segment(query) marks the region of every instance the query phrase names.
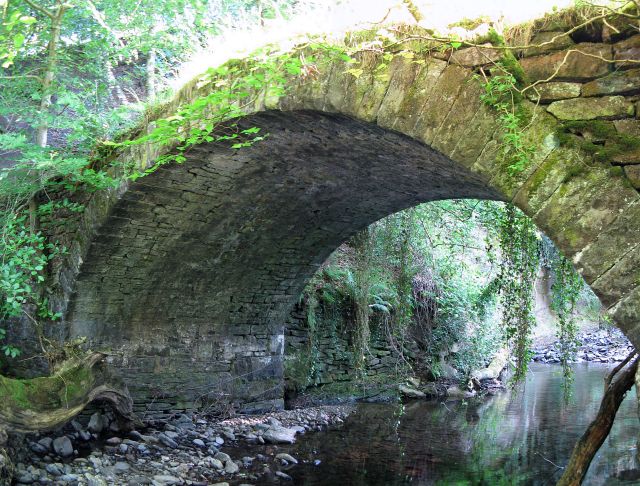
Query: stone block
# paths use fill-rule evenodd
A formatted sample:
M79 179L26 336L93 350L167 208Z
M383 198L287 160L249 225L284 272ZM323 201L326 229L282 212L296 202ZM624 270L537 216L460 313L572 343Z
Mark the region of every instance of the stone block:
M622 120L616 120L613 122L617 132L626 135L628 135L640 138L640 121L632 119L624 119Z
M449 59L450 63L460 65L466 67L474 67L496 63L502 56L502 50L491 48L491 44L484 44L484 47L473 47L456 50L451 55Z
M590 43L581 43L569 49L545 55L531 57L522 59L520 63L527 77L530 82L547 79L555 75L555 81L572 80L576 81L583 80L588 80L605 75L609 72L609 63L606 61L612 59L612 51L609 45Z
M582 120L605 119L617 118L633 116L634 112L633 104L627 100L622 96L609 96L600 98L579 98L557 101L550 104L546 110L561 120Z
M624 169L625 174L631 183L636 189L640 190L640 165L626 165Z
M564 31L545 31L534 34L531 40L528 44L532 46L519 52L522 57L529 57L536 56L558 50L567 48L574 45L575 43L569 35L562 35Z
M613 45L613 55L615 60L620 62L616 62L616 68L631 68L638 65L637 62L632 63L624 62L626 60L631 60L636 61L640 60L640 35L636 35L625 40L619 42Z
M538 101L541 103L547 103L558 100L575 98L581 95L581 83L561 82L550 82L537 85L534 89L527 91L527 97L533 101Z
M640 318L640 287L636 287L631 293L611 309L610 313L613 317L615 323L622 329L632 342L636 348L640 347Z
M587 83L582 88L582 95L586 97L594 96L620 94L628 94L640 91L640 69L632 69L624 71L617 71L606 76Z
M619 165L631 165L640 164L640 149L636 149L613 155L611 161L612 163Z
M578 253L573 257L573 263L588 282L593 282L612 266L622 255L632 250L640 240L640 198L636 202L623 209L613 223L598 235L597 239Z

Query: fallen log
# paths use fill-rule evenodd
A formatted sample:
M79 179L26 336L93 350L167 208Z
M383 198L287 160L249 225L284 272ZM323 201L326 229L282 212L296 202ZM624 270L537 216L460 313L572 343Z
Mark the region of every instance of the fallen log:
M120 420L126 427L138 423L133 411L133 403L126 387L110 373L104 361L106 354L98 352L92 352L83 356L71 358L61 363L56 368L51 376L28 379L16 379L0 376L0 429L5 429L10 432L34 432L52 429L62 426L78 414L91 402L100 400L109 404Z
M610 432L618 409L624 398L626 393L633 386L636 372L638 367L638 357L634 358L629 366L625 368L634 356L634 351L619 365L612 371L605 381L605 391L597 415L574 447L571 457L561 477L556 486L577 486L581 484L588 470L590 463Z

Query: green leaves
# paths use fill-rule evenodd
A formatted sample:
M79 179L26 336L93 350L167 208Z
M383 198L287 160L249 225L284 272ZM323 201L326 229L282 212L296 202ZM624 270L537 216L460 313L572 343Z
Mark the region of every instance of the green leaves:
M526 126L526 121L521 111L517 110L517 102L519 98L519 93L516 88L517 84L516 78L498 63L498 69L505 74L495 74L486 80L482 80L483 92L480 96L482 102L496 111L503 135L502 142L502 153L507 162L507 170L512 176L521 172L530 165L535 148L524 143L523 127ZM477 81L482 79L476 76Z
M515 382L522 380L526 374L530 357L530 335L535 322L532 306L534 286L539 260L539 236L535 226L531 220L511 204L507 204L499 222L499 233L502 256L500 267L499 280L503 306L503 320L508 342L513 345L516 361Z
M12 11L4 20L0 25L0 57L1 67L4 69L11 67L19 50L23 45L26 37L24 32L26 28L36 22L35 18L25 15L19 10L12 6Z

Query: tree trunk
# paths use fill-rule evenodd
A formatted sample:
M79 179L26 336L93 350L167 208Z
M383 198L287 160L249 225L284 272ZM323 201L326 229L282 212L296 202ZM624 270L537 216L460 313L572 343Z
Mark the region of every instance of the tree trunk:
M125 95L122 88L119 84L113 72L113 68L111 63L108 59L105 63L105 68L109 85L109 91L115 98L118 106L123 106L128 104L128 100Z
M52 89L57 63L57 52L61 29L62 22L67 6L59 2L57 10L51 16L51 23L50 38L47 50L47 61L44 75L42 78L40 110L41 119L36 132L36 144L41 147L47 147L49 123L47 119L52 100Z
M638 366L638 358L635 358L630 366L621 371L622 367L615 368L605 384L605 392L598 413L574 448L570 459L561 478L555 486L576 486L581 484L588 470L590 463L610 432L618 409L624 398L627 391L633 386L635 376ZM615 382L613 381L615 373L620 373ZM631 359L631 354L627 359Z
M91 402L97 400L108 402L124 424L139 423L133 413L132 400L125 386L116 378L111 375L103 361L106 354L93 352L83 357L74 357L63 362L51 376L21 380L0 376L0 429L5 428L10 431L27 433L53 429L63 425L79 413Z
M155 98L156 94L156 51L153 47L149 51L147 60L146 64L147 84L147 100L151 101Z

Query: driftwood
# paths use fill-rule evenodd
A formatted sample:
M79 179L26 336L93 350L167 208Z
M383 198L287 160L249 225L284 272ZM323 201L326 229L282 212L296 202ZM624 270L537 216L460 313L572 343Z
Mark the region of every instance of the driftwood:
M612 371L605 381L605 391L597 415L574 447L570 460L556 486L576 486L581 484L592 460L610 432L618 409L624 398L626 393L633 386L635 376L638 366L638 357L634 358L636 352L632 352L625 360ZM631 365L624 369L623 368L631 361Z
M109 403L121 422L131 425L138 422L133 413L132 400L125 386L117 379L110 374L104 362L105 353L93 352L84 356L71 358L58 365L51 376L28 379L14 379L0 376L0 429L5 429L10 432L32 432L53 429L63 425L83 410L90 402L98 400Z

